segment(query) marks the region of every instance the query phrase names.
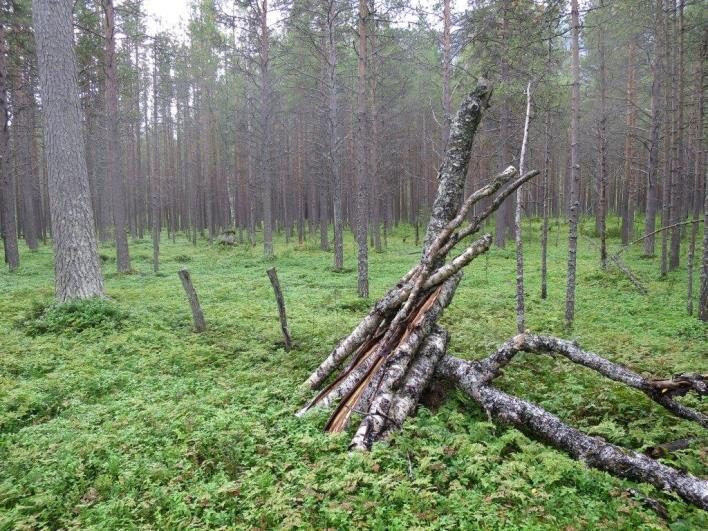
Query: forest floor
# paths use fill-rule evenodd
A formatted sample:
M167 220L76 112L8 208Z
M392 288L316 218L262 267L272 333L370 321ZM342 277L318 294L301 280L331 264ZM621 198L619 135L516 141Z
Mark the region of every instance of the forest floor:
M322 433L326 412L299 419L292 415L310 395L299 386L338 340L356 324L372 303L419 258L410 227L400 226L390 236L386 252L370 254L371 301L356 298L355 249L349 233L345 247L346 273L331 271L332 254L320 251L315 237L301 247L278 236L275 260L263 260L261 247L190 246L181 236L175 245L163 237L160 274L152 274L150 240L130 244L135 275L116 275L113 248L101 246L109 303L97 302L41 313L53 296L51 248L23 253L20 271L0 277L0 529L49 528L288 528L595 529L708 529L708 514L650 486L634 484L588 468L514 430L493 425L476 405L455 391L436 413L422 408L389 443L377 444L371 453L347 453L351 433L332 436ZM685 312L685 267L660 280L657 259L641 259L639 247L625 254L625 260L645 282L650 296L641 296L616 268L600 271L596 249L580 238L576 324L573 334L563 331L567 228L553 222L549 245L549 298L541 301L539 223L524 222L528 329L577 339L581 346L647 374L664 376L683 371L708 372L708 327ZM705 429L671 416L643 395L562 360L523 354L497 382L504 389L541 405L576 427L636 450L687 437L699 437L688 449L670 454L663 461L705 477L708 473L708 446ZM452 334L450 353L463 358L483 357L515 333L514 241L504 250L495 248L470 265L443 322ZM274 297L265 270L275 264L284 292L295 350L284 352ZM176 270L189 268L210 330L203 334L192 333L190 312ZM629 486L667 505L668 521L625 492ZM592 221L585 220L581 233L592 231ZM693 398L685 402L706 410Z

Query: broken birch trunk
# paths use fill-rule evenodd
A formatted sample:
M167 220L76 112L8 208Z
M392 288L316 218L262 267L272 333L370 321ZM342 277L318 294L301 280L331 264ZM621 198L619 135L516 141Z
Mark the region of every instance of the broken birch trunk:
M421 396L435 378L448 378L470 395L490 415L593 466L620 477L649 483L674 491L685 500L705 509L708 505L708 482L683 473L641 454L620 448L568 426L539 407L495 389L490 383L518 352L556 353L614 380L639 390L674 414L706 426L707 415L678 403L674 398L692 391L702 396L708 394L708 385L704 376L689 373L665 380L651 380L591 353L580 350L575 344L561 339L524 333L503 344L497 351L482 361L467 362L445 355L449 335L437 322L451 301L467 265L490 249L492 239L489 233L472 242L456 257L446 260L451 251L468 237L479 232L482 225L499 207L505 199L539 172L534 170L518 177L515 168L509 167L463 201L463 190L473 140L483 113L488 105L490 90L482 84L465 97L452 123L446 155L438 173L438 190L427 229L420 261L381 298L353 331L338 344L306 381L308 387L315 389L330 381L297 415L302 415L313 409L335 406L324 430L330 432L343 432L354 417L360 422L349 449L370 449L373 443L400 427L414 411ZM485 207L465 224L468 215L483 198L490 198ZM338 376L330 378L338 368Z

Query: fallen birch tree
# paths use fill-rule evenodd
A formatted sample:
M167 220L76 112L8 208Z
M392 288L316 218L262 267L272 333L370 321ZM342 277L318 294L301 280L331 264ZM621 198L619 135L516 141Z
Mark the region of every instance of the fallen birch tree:
M435 379L448 379L462 389L492 417L558 449L587 464L619 477L648 483L674 492L686 501L708 510L708 482L665 465L643 454L622 448L568 426L552 414L535 405L496 389L491 383L520 351L559 355L615 381L637 389L675 415L708 427L708 415L677 402L675 398L691 392L703 396L708 395L708 380L700 374L683 374L664 379L647 379L594 353L583 351L574 343L559 338L520 333L483 360L468 362L446 355L449 335L437 322L453 298L466 266L491 248L491 235L486 234L468 244L460 254L448 260L449 253L468 237L478 233L486 219L497 210L505 199L539 172L531 171L519 176L515 168L509 167L467 198L462 197L474 135L491 96L488 87L481 85L465 97L452 125L446 154L438 173L438 190L427 229L420 261L378 301L352 332L337 345L306 381L308 388L317 389L330 380L296 415L300 416L314 409L335 406L324 430L342 433L356 415L359 425L350 443L350 449L365 450L399 427L413 413L423 393ZM486 198L485 206L467 222L468 214Z

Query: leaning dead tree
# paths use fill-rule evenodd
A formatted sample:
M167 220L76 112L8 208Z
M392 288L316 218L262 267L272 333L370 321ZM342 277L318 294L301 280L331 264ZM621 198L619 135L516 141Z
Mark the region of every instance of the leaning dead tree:
M561 450L582 461L619 477L645 482L673 491L687 501L704 509L708 509L708 482L674 469L644 455L619 447L570 427L542 408L496 389L491 383L519 351L557 354L613 380L637 389L675 415L708 427L708 416L676 401L676 397L692 392L702 396L708 395L708 381L704 375L684 374L667 379L647 379L596 354L583 351L574 343L559 338L520 333L483 360L468 362L446 355L448 333L437 323L445 308L452 300L465 266L490 249L492 239L489 233L471 242L455 258L447 259L456 246L480 231L483 224L518 187L539 173L535 170L520 176L511 166L464 200L463 190L473 139L490 96L490 89L481 85L465 97L452 125L445 158L438 172L438 191L428 226L421 259L400 281L381 298L353 331L338 344L305 382L314 390L326 383L320 392L298 412L299 416L317 408L335 407L324 429L329 432L342 432L355 417L360 421L349 448L365 450L400 427L408 416L412 415L423 393L436 378L448 379L462 389L491 416ZM465 221L476 204L480 213Z

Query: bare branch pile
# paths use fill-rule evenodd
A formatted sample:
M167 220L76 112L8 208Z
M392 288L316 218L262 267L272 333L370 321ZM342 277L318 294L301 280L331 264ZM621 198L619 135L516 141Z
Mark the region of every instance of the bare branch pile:
M695 374L682 374L669 379L647 379L594 353L582 351L576 344L559 338L523 333L506 342L495 352L481 361L468 362L445 355L449 335L437 322L451 301L466 266L490 249L492 238L488 233L469 244L461 253L446 262L451 251L466 238L479 232L483 224L516 189L539 173L534 170L518 177L515 167L509 167L463 201L463 190L473 140L484 109L488 106L490 91L483 84L465 97L452 125L447 152L438 174L438 191L428 226L421 259L398 283L381 298L353 331L338 344L305 382L312 389L318 388L349 359L348 363L297 415L302 415L316 408L335 407L324 429L329 432L343 432L355 413L361 421L350 443L350 449L369 450L373 443L400 427L408 416L413 414L421 396L435 378L449 379L473 398L488 414L593 466L620 477L649 483L675 492L685 500L703 508L708 508L708 483L664 465L644 455L618 447L568 426L542 408L494 388L490 384L518 352L555 353L611 379L639 390L674 414L708 428L708 415L678 403L675 398L692 392L704 397L708 392L707 377ZM469 213L480 210L465 224Z

